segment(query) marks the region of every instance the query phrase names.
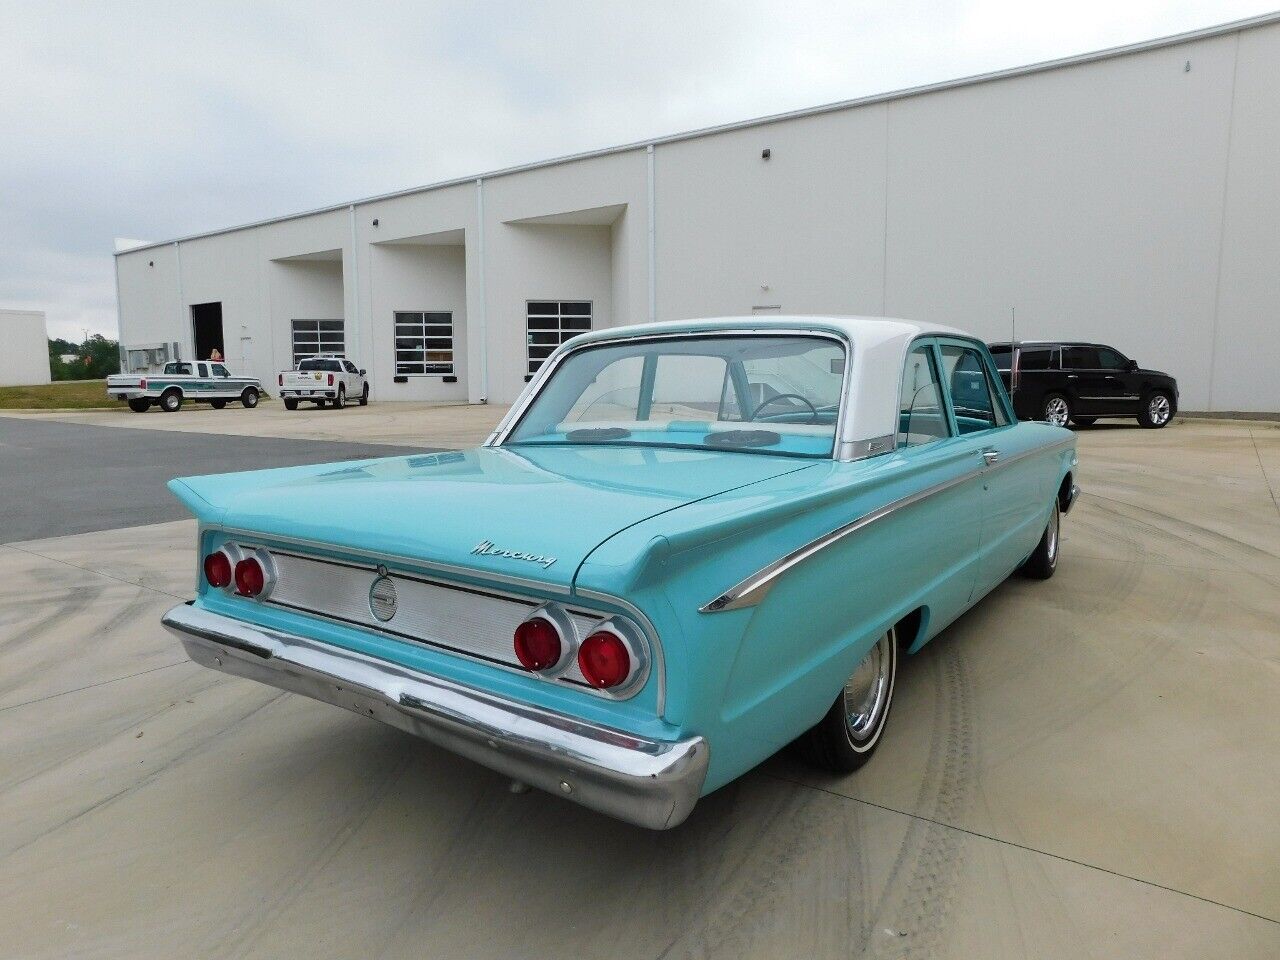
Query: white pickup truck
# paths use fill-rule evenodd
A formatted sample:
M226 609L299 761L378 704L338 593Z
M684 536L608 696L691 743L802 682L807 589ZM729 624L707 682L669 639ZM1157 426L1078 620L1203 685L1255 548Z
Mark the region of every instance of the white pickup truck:
M369 388L365 370L357 368L351 360L339 356L324 355L302 359L295 370L282 371L278 376L279 393L287 410L296 410L300 401L314 402L318 408L330 403L335 408L344 408L349 400L355 400L361 405L368 404Z
M228 402L239 400L245 408L257 407L262 392L260 380L253 378L233 376L224 364L218 361L174 361L166 364L159 373L109 375L105 386L108 397L126 402L133 412L145 412L153 405L158 405L163 412L177 412L185 401L206 402L216 409L224 408Z

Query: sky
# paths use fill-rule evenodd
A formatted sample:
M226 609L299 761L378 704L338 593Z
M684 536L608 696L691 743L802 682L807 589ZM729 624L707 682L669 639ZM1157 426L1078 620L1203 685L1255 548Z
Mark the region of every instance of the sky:
M51 335L79 341L86 332L116 336L113 238L158 241L531 161L1147 40L1265 13L1269 2L1166 0L995 0L838 2L741 0L382 2L201 2L0 0L4 66L0 89L0 307L45 310Z

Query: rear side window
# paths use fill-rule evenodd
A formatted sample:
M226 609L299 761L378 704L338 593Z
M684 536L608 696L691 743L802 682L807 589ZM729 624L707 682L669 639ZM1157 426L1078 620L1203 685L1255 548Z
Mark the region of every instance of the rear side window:
M921 445L950 436L942 400L941 387L931 346L921 343L908 354L904 369L900 397L900 412L898 442L899 448Z
M941 349L943 361L943 376L948 383L959 434L972 433L1004 425L1007 421L981 355L977 349L951 344L944 344Z
M1008 347L991 347L991 353L996 365L997 369L1004 371L1010 370L1011 366L1012 349ZM1023 355L1025 358L1025 350Z
M1019 371L1043 370L1056 369L1057 365L1055 361L1055 351L1048 349L1031 349L1023 348L1020 353L1019 364Z

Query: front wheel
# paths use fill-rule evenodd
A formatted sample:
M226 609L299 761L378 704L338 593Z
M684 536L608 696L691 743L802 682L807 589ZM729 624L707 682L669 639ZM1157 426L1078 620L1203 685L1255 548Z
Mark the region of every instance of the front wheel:
M369 399L369 386L367 382L363 386L362 394L359 400L359 406L367 406Z
M865 764L876 749L888 719L894 691L898 653L896 630L891 627L876 643L857 666L826 715L797 742L802 753L811 764L836 773L852 772Z
M1173 415L1173 409L1172 402L1168 394L1161 392L1155 392L1149 396L1141 408L1138 417L1141 427L1154 429L1162 428L1169 423Z
M151 407L151 401L144 398L130 399L127 402L130 409L135 412L140 413L146 412Z
M1060 394L1050 394L1044 400L1040 419L1052 425L1065 427L1072 418L1072 412L1070 404L1066 397Z
M1035 550L1022 566L1021 571L1025 576L1033 579L1046 580L1053 576L1055 571L1059 552L1060 512L1058 500L1055 498L1047 525Z
M248 387L242 392L241 401L243 406L248 409L254 408L258 405L259 399L259 391L252 387Z

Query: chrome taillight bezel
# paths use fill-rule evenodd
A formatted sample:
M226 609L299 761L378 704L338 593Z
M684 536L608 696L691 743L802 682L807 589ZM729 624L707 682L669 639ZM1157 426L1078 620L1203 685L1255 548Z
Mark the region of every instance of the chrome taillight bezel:
M557 603L547 602L534 608L521 624L540 618L550 623L560 639L561 651L559 659L553 664L541 670L528 670L529 673L548 678L554 678L563 675L576 662L579 640L576 628L567 611Z
M591 689L596 693L615 699L625 699L634 694L647 678L649 670L645 637L638 627L622 617L613 616L593 626L588 636L603 632L611 634L620 640L630 659L630 669L625 679L620 683L611 687L599 687L592 685Z

